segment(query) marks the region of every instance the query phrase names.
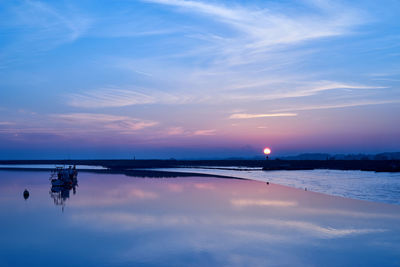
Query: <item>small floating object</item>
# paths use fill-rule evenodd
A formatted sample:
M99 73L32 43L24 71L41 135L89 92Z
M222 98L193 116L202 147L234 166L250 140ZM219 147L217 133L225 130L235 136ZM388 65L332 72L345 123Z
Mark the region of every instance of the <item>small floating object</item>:
M269 182L266 182L267 185L269 185Z
M307 188L305 188L305 191L307 191Z
M26 188L23 193L23 196L26 201L29 197L29 195L30 195L28 190Z

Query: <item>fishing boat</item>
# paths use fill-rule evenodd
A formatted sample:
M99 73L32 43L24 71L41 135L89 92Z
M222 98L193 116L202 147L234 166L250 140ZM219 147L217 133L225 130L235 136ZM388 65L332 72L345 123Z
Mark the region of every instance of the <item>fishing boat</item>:
M70 191L72 190L73 194L76 194L76 187L78 186L77 173L76 166L69 166L67 169L64 165L63 167L56 167L52 172L50 178L51 184L51 188L49 193L54 202L54 205L61 206L63 211L66 204L66 200L70 197Z
M77 172L75 164L72 168L72 165L67 168L63 167L56 167L52 172L50 179L52 186L58 187L67 186L73 186L77 184Z

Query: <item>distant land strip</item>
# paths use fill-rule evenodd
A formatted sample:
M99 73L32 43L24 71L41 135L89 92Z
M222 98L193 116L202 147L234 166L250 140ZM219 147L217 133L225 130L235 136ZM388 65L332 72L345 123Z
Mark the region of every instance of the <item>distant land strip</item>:
M119 160L0 160L0 169L2 165L76 165L101 166L112 171L126 171L138 169L169 168L179 168L236 167L244 167L253 168L258 167L265 171L274 170L305 170L322 169L345 170L376 171L374 172L400 172L400 160L335 160L331 159L323 160L282 160L278 159L270 160L197 160L176 160L172 159L168 160L130 160L123 159Z

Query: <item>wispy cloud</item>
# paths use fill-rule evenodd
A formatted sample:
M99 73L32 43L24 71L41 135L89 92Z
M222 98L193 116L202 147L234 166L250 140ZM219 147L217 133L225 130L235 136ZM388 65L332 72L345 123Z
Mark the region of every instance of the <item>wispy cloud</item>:
M315 12L306 14L302 13L292 12L288 9L279 9L271 5L260 8L253 8L246 6L235 4L229 6L201 1L171 0L147 0L144 2L148 2L180 8L179 10L207 16L213 20L226 25L237 31L237 36L220 36L216 39L214 38L223 49L219 50L225 55L231 55L230 60L228 57L224 59L232 64L258 61L261 54L273 46L285 44L295 44L309 40L347 34L351 32L353 27L364 22L365 18L356 10L349 7L340 6L339 4L322 5L317 1L308 2Z
M358 84L348 84L331 81L299 82L288 80L283 85L276 81L273 83L256 83L257 87L250 86L241 90L231 90L230 87L222 90L215 90L211 88L205 88L205 90L200 92L181 92L177 91L169 92L164 92L160 90L140 88L123 89L117 88L102 88L79 93L74 93L67 96L69 106L85 108L95 108L118 107L149 104L190 104L194 103L213 104L219 104L228 101L244 102L249 101L261 101L279 99L302 97L311 96L325 91L342 89L357 90L370 90L387 88L380 86L373 86ZM272 89L275 85L280 89Z
M92 22L92 19L85 15L80 14L74 10L70 10L66 7L60 10L50 5L40 1L23 1L21 5L14 8L16 16L16 20L12 21L16 26L24 27L30 29L28 36L30 40L36 40L40 39L53 42L54 44L74 41L83 35L89 28Z
M210 15L215 15L219 17L236 20L236 19L240 19L238 12L232 9L229 9L223 6L214 5L207 3L199 1L175 0L144 0L144 2L149 2L167 5L175 6L189 9L194 12L199 12L204 13Z
M186 134L187 131L182 127L170 127L166 129L166 134L169 135L182 135Z
M236 113L238 114L233 114L228 118L233 119L250 119L257 118L276 117L290 117L297 116L297 114L295 113L279 113L261 114L254 114L240 113Z
M0 121L0 126L4 125L8 125L6 126L10 125L14 125L16 123L14 122L4 121Z
M0 68L5 69L9 68L15 65L21 65L25 63L27 58L40 55L41 56L50 50L65 44L70 44L83 37L91 27L93 23L93 18L80 12L70 4L63 5L62 2L54 2L34 1L9 1L7 4L6 12L2 14L2 20L0 27L5 36L0 53Z
M323 6L316 4L319 2L308 2L319 11L307 16L300 14L291 14L279 12L270 8L252 8L241 6L237 4L229 6L213 4L208 2L184 0L145 0L145 2L149 2L178 7L185 9L190 12L203 14L230 25L248 34L258 41L258 45L266 45L279 43L296 42L313 38L317 38L342 34L347 33L350 27L358 24L363 20L360 14L350 8L344 10L340 10L341 6L332 4ZM255 47L257 42L253 42Z
M377 100L369 100L365 101L358 101L349 103L321 105L312 105L295 107L278 109L274 110L274 112L278 112L297 111L317 110L324 109L334 109L343 108L354 107L363 106L374 105L393 104L400 103L400 100L385 100L381 101Z
M360 85L335 81L324 81L316 78L306 79L292 73L288 69L294 66L299 57L308 56L314 51L305 49L299 49L300 44L329 37L336 37L353 33L357 26L367 22L366 16L358 9L335 2L309 1L296 4L302 7L295 11L282 3L277 4L265 3L256 6L244 3L227 4L205 1L177 0L142 0L144 2L172 8L179 13L188 13L197 15L215 23L217 27L208 27L206 31L200 25L190 25L185 35L206 41L185 50L182 55L183 58L202 57L201 66L190 66L184 69L185 76L180 78L181 86L185 86L185 94L192 96L191 102L205 102L214 103L218 100L223 101L262 101L276 99L311 96L324 91L342 89L372 89L371 85ZM189 90L188 88L200 88L204 93L214 96L209 99L203 99L196 94L196 90ZM280 70L278 75L274 74L274 70ZM192 49L194 54L189 54Z
M290 79L286 81L280 81L272 83L271 82L264 84L266 85L259 84L255 87L250 86L245 89L238 92L236 90L225 97L239 101L254 101L275 100L289 98L298 98L316 95L323 92L337 90L357 90L361 91L366 90L370 90L383 89L388 87L357 84L342 83L333 81L298 81ZM279 89L272 89L275 87Z
M7 55L9 49L26 64L26 68L10 68L13 73L3 72L6 100L23 90L25 84L32 84L32 91L45 93L47 97L36 100L41 104L51 101L53 109L58 101L64 101L69 107L60 107L59 112L74 112L46 117L44 122L36 123L24 113L25 120L13 125L6 123L11 120L3 114L0 131L19 132L24 131L68 134L79 132L82 136L89 132L124 133L145 132L142 138L188 139L217 139L219 134L233 135L245 138L241 126L276 117L277 124L270 126L278 131L284 123L290 121L301 111L396 103L398 98L394 84L398 70L389 77L387 69L382 69L383 75L371 77L392 80L372 80L368 73L373 72L372 67L354 69L362 63L350 61L355 50L350 44L357 40L357 35L369 21L362 8L352 8L360 3L311 0L297 2L273 1L146 0L104 5L95 1L87 4L43 1L24 1L7 4L10 9L0 25L8 37L0 55L0 65L4 64L3 55ZM227 133L224 129L233 122L237 127L235 133ZM251 126L260 136L261 132L262 122ZM141 114L145 119L130 117L124 114ZM58 51L48 52L53 47L58 47ZM38 114L44 111L37 105ZM35 50L43 52L39 58ZM152 127L150 131L140 131ZM23 72L32 74L23 76Z
M127 90L117 89L113 89L105 88L107 89L102 89L90 91L84 93L78 94L73 94L69 95L69 102L68 102L71 106L89 108L115 107L119 107L131 105L155 103L156 99L149 95L140 92Z
M185 95L186 94L170 93L164 92L159 90L134 88L130 90L113 88L101 89L93 90L82 93L77 93L68 95L69 100L68 104L75 107L90 108L119 107L134 105L153 104L185 104L193 101L192 97Z
M52 117L76 127L80 127L84 125L86 129L98 130L99 129L117 131L123 133L128 133L133 131L137 131L145 128L154 126L158 124L158 122L152 121L143 120L126 116L119 116L103 114L79 113L73 113L69 114L57 114Z
M207 136L214 135L216 134L216 130L214 129L210 129L206 130L198 130L193 132L193 135L202 136Z
M160 87L156 89L127 87L103 88L70 95L68 104L75 107L92 108L117 107L146 104L189 104L193 103L210 104L220 104L228 101L242 103L248 102L312 96L326 91L343 89L356 90L376 89L384 87L317 79L313 77L309 79L294 75L285 70L275 74L270 70L279 69L283 66L294 65L296 56L311 53L296 49L297 44L328 37L340 36L352 33L356 26L366 22L366 18L356 9L336 3L323 4L319 1L310 1L297 4L306 7L300 12L294 12L282 3L275 5L266 2L259 7L236 3L232 5L218 4L214 2L178 0L143 0L142 2L160 7L168 7L177 12L194 14L205 17L219 27L204 29L204 25L193 24L177 29L168 29L172 32L180 32L181 36L176 41L182 38L199 38L205 41L179 51L167 51L159 61L153 58L149 61L141 62L136 59L116 58L114 67L123 68L160 84L169 84L173 89L168 90ZM169 63L175 52L192 62L192 57L201 58L201 63L180 66Z
M192 130L186 129L182 127L170 127L166 129L166 134L169 135L178 135L183 137L202 136L211 136L216 135L217 131L216 129L212 129L196 130Z

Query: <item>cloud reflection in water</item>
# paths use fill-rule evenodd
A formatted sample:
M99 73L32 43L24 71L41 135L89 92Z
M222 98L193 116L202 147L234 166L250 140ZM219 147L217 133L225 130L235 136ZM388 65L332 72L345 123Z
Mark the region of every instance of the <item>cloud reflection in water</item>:
M89 266L163 265L182 266L192 265L203 266L241 266L246 265L259 266L272 265L299 266L376 265L377 261L382 265L391 265L399 254L400 207L396 206L334 197L272 184L246 180L197 177L147 179L117 175L104 175L81 173L78 193L69 200L64 213L57 212L48 196L48 181L35 177L43 174L26 172L24 177L8 180L0 179L0 211L7 215L0 223L4 241L0 253L1 258L10 258L15 251L27 251L23 247L26 242L30 248L40 247L34 256L17 258L24 263L33 262L43 266L48 262L55 262L61 254L72 265L83 264ZM30 187L33 196L26 202L21 202L21 192L15 190L35 180L37 185ZM64 250L59 252L53 244L63 244ZM94 258L83 253L89 247ZM66 255L80 255L72 259ZM41 256L42 251L46 251L46 257ZM13 210L8 209L10 205L16 206ZM15 236L21 239L14 243Z

